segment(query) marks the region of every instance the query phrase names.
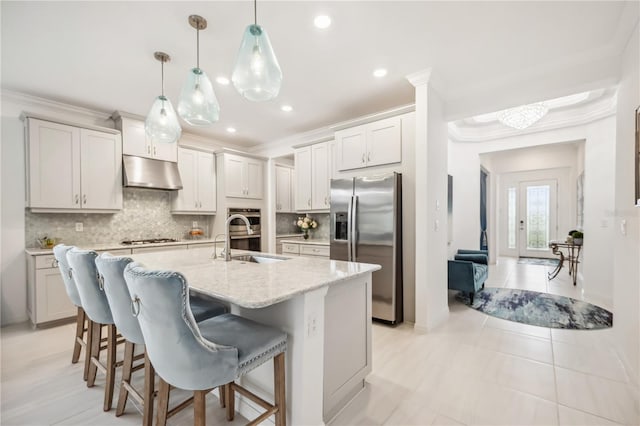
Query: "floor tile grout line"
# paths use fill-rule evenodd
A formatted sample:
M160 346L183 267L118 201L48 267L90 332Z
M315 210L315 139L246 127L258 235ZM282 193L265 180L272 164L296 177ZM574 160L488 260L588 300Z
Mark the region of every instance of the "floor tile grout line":
M621 423L614 419L590 412L583 410L579 408L569 406L565 404L559 402L557 403L558 407L558 412L560 407L563 407L586 414L590 416L596 417L616 424L623 424L625 423Z

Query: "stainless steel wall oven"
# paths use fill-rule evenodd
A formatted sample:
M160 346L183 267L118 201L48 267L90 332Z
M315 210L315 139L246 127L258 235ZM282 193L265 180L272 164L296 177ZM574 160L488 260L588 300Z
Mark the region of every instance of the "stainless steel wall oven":
M255 251L261 251L261 209L237 208L229 208L227 217L228 217L234 214L240 214L247 217L254 233L248 236L245 224L241 219L234 219L230 224L229 230L231 249L237 249Z

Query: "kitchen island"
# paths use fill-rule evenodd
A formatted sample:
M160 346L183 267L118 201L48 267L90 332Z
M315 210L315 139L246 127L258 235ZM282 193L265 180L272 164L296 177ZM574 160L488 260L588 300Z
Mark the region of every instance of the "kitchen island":
M185 251L172 251L131 255L133 259L152 269L174 270L183 274L191 287L212 295L228 303L232 313L280 328L288 333L288 344L286 356L287 416L289 425L324 425L364 387L364 379L371 370L371 273L381 268L377 265L301 257L288 258L252 252L232 251L233 256L248 255L279 258L269 263L253 263L247 259L227 261L211 259L212 249L204 248ZM273 371L271 363L266 363L241 378L241 384L263 397L273 399ZM238 411L247 418L256 418L258 410L252 402L240 397L237 404Z

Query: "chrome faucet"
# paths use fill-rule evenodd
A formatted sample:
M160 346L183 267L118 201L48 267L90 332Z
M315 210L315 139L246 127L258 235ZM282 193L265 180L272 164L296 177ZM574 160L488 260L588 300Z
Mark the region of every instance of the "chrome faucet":
M229 230L230 222L235 219L242 219L245 223L247 230L248 235L254 234L249 221L244 215L238 214L234 214L229 216L225 223L225 229L226 233L225 240L225 245L224 250L221 254L225 261L231 261L230 244L230 232Z
M217 234L214 238L214 251L211 257L214 260L218 259L217 258L217 243L220 242L218 239L219 236L226 236L226 234L222 233L221 234ZM223 242L227 240L225 238L225 240ZM222 257L222 252L221 255Z

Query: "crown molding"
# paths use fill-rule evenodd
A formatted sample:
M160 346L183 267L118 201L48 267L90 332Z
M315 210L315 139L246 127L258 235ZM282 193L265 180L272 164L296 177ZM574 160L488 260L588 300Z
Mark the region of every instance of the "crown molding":
M12 102L28 109L28 107L32 107L52 109L63 112L70 113L76 115L81 115L92 118L102 120L110 120L113 111L109 112L100 110L96 110L77 106L44 98L37 96L11 90L7 89L2 89L1 95L2 99L2 102Z
M550 112L545 118L527 129L522 130L512 129L499 123L482 126L468 126L462 127L456 122L452 122L448 123L448 128L449 138L454 142L484 142L492 140L507 138L542 132L563 128L587 124L615 114L617 102L617 94L590 104L567 111Z
M431 78L432 72L432 68L427 68L427 69L415 72L406 76L406 78L415 88L421 85L428 84Z

